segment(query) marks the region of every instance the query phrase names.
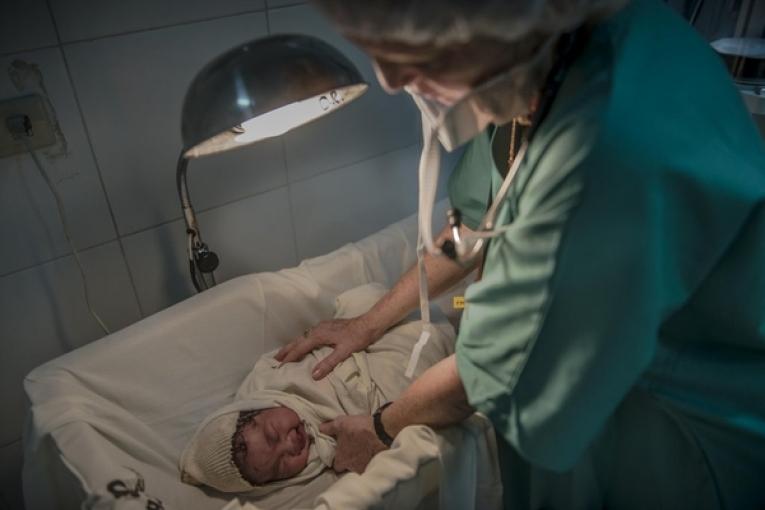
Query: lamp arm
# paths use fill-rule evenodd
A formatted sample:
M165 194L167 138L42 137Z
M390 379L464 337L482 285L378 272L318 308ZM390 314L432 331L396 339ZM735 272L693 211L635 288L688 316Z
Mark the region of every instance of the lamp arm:
M176 175L176 184L186 226L187 242L187 253L190 277L196 290L200 292L209 288L204 273L209 273L213 285L216 284L213 272L218 265L217 255L210 251L202 241L195 213L190 200L186 175L189 160L181 153L178 159Z
M196 218L190 201L187 183L186 175L188 164L188 160L181 151L178 160L176 174L176 185L182 208L184 220L186 225L187 244L186 248L189 267L189 274L193 285L197 292L203 291L197 277L194 253L195 246L198 242L198 231L196 227Z
M195 213L191 204L187 182L187 175L188 159L181 153L178 160L176 175L176 183L187 231L192 231L200 242L199 230Z

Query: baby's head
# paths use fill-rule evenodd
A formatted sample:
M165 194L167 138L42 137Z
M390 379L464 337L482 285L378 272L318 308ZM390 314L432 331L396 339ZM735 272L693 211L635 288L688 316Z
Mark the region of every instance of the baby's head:
M184 482L196 485L207 485L223 492L249 492L256 489L267 490L272 482L297 476L305 469L309 461L311 437L297 413L290 408L273 406L262 409L224 412L207 419L200 427L185 449L180 459L181 477Z
M286 407L276 407L261 410L240 412L231 441L231 452L234 463L245 480L254 486L295 476L303 470L307 464L309 455L310 437L306 432L304 425L297 413Z

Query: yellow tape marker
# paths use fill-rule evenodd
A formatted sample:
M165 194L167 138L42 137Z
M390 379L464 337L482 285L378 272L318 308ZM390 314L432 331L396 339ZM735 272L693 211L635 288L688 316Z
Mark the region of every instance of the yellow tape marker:
M454 296L453 299L453 308L456 309L464 309L465 305L465 303L464 296Z

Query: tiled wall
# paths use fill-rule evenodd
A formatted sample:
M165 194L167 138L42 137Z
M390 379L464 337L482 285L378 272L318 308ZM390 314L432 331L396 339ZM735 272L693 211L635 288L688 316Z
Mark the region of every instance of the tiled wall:
M36 91L48 97L62 132L57 146L42 152L42 160L62 196L82 258L96 310L111 329L119 329L192 294L184 262L184 234L174 184L175 161L180 147L179 120L184 91L194 74L213 57L234 45L270 33L296 32L316 35L337 46L357 64L373 87L365 96L337 113L278 139L190 163L190 186L205 238L222 258L218 279L287 267L361 237L416 210L416 168L419 151L419 120L412 103L404 96L386 96L376 84L369 62L358 50L343 41L312 8L296 0L132 0L3 0L0 4L0 100ZM66 242L51 194L26 155L0 159L0 237L3 247L0 286L0 510L22 508L19 480L22 459L21 430L27 404L22 389L22 377L38 364L102 336L101 330L87 312L77 269Z

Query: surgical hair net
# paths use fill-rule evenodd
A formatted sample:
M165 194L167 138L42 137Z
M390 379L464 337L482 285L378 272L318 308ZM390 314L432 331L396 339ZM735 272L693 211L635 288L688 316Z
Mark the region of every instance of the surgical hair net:
M557 34L568 31L588 21L600 18L624 5L627 0L313 0L338 26L345 35L372 41L396 42L412 45L432 44L438 46L466 43L476 38L488 38L507 41L516 41L530 34Z

